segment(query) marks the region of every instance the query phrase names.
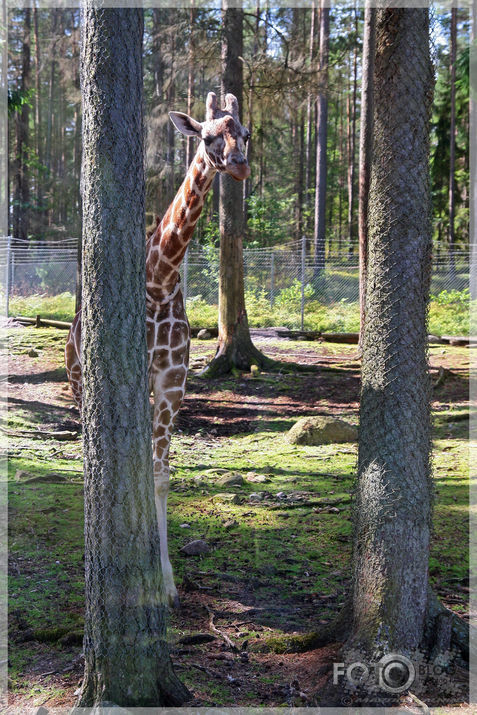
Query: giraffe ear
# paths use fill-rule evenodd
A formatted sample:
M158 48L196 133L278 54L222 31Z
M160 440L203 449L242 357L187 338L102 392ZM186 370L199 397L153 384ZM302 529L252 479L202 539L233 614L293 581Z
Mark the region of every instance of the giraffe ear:
M180 133L189 136L196 136L200 138L202 133L202 125L198 121L181 112L169 112L169 117Z

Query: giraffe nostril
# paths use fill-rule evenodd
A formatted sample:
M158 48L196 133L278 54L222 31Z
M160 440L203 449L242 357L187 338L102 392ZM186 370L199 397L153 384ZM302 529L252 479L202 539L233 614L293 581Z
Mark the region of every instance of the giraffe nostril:
M242 165L246 163L246 158L242 155L234 155L230 157L229 156L228 162L229 164Z

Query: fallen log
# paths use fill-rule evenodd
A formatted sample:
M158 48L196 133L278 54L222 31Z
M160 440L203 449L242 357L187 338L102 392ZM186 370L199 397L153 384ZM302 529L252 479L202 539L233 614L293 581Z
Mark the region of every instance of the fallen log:
M34 318L23 316L18 316L13 319L20 324L29 325L34 325L38 327L55 327L61 329L70 329L71 323L63 321L54 320L46 319L42 319L39 315Z
M80 432L64 431L53 432L51 431L39 431L17 430L10 430L0 427L0 431L1 431L10 437L17 437L21 438L26 437L31 437L37 439L55 439L61 441L73 441L80 438Z

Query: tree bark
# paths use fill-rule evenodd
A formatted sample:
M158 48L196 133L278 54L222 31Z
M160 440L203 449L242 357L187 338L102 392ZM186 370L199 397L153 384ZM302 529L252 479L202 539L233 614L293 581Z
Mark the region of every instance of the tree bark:
M218 341L216 355L204 371L204 375L211 377L229 372L233 369L249 370L252 364L263 366L273 362L266 358L253 344L250 336L244 296L243 249L244 215L243 208L243 186L227 174L220 174L220 204L219 211L220 241ZM243 74L243 10L234 6L229 0L222 0L223 41L222 46L222 77L221 90L223 98L228 93L234 94L238 100L240 112L242 108Z
M329 7L325 7L325 0L321 0L320 11L320 48L319 53L320 81L321 85L317 103L318 108L316 132L316 143L317 147L316 166L315 220L314 231L315 265L315 271L318 275L324 270L325 262L326 213L326 194L327 160L326 154L327 142L328 100L327 94L328 88L328 63L329 41L329 18L330 12Z
M365 648L408 650L418 647L422 639L427 600L429 543L431 511L430 440L430 383L427 361L427 309L429 294L431 242L429 159L429 125L433 80L429 49L429 15L426 9L377 10L374 86L375 115L373 169L369 201L369 256L366 321L364 329L358 479L355 511L353 608L354 612L353 639Z
M376 9L368 3L365 8L362 71L360 134L359 157L359 193L358 224L359 246L359 290L360 312L360 345L362 342L362 336L364 328L366 305L367 246L368 226L368 202L371 171L373 136L373 80L374 66Z
M368 219L369 256L367 286L367 305L363 345L358 474L354 505L353 572L351 599L335 623L342 638L343 614L347 615L348 635L340 659L346 666L358 660L372 666L387 654L410 656L419 650L433 658L445 639L446 651L456 646L468 661L468 626L440 604L428 586L428 570L432 492L430 458L431 445L430 406L431 388L427 360L427 310L429 294L432 240L429 159L429 126L433 81L429 47L429 11L425 9L377 9L374 82L374 145ZM353 705L395 705L402 693L375 686L373 678L353 690ZM343 698L343 681L334 684L330 680L319 704L335 705Z
M153 489L150 412L148 390L145 307L145 277L142 58L143 12L135 9L96 9L92 0L85 1L82 46L83 142L83 244L83 417L84 433L86 605L84 650L85 674L78 707L117 705L122 707L180 705L190 696L173 671L166 643L166 607L161 598L159 543Z

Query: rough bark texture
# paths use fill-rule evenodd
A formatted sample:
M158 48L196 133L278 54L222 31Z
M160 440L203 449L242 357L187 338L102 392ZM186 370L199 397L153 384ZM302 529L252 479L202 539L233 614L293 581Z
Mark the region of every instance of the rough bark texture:
M429 117L433 82L429 51L429 19L427 9L388 9L377 11L375 71L374 78L375 114L373 167L369 203L369 260L367 287L367 309L363 343L363 351L358 480L355 508L353 622L352 640L366 651L409 650L418 647L422 639L427 605L428 566L431 510L429 379L427 363L427 307L429 288L431 238L429 169Z
M362 71L360 134L359 159L359 200L358 223L359 245L359 289L360 311L360 341L361 343L365 318L367 259L368 215L368 202L371 171L373 136L373 86L376 8L367 4L365 8Z
M233 369L248 370L252 364L263 365L271 363L253 344L250 335L244 298L243 251L244 217L243 206L243 185L226 174L220 174L220 203L219 212L220 234L219 301L219 337L216 355L204 372L208 377L226 373ZM223 0L222 5L223 34L222 55L222 97L231 92L238 98L240 112L242 107L243 73L243 9L229 6L229 0Z
M430 384L427 361L427 310L430 276L431 229L429 160L429 121L433 81L429 52L429 14L427 9L377 9L374 83L374 142L371 187L369 197L367 303L363 347L358 474L354 508L354 535L352 596L348 635L340 659L346 665L357 661L375 663L383 656L406 655L413 659L413 651L419 651L431 658L442 657L444 651L459 650L462 664L469 661L469 626L441 605L428 585L428 569L432 492L430 469ZM370 681L353 690L353 705L394 705L400 697ZM333 685L331 678L322 694L321 705L343 704L343 684ZM338 634L342 634L342 620L336 619Z
M99 705L138 706L180 705L189 695L173 672L165 640L165 607L161 598L159 545L153 489L150 416L146 359L142 59L143 11L134 9L97 9L87 0L84 10L82 53L83 133L83 328L83 421L84 429L86 605L85 624L85 675L78 705L84 707Z

